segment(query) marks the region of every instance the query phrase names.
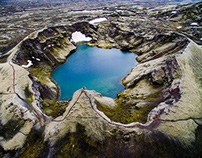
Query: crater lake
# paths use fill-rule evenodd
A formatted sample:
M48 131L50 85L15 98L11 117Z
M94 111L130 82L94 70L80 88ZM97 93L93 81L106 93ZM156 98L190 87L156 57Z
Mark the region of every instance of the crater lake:
M86 43L77 44L77 48L76 52L69 56L66 62L62 65L55 69L52 73L52 77L59 86L60 88L60 100L66 100L72 97L74 92L79 89L85 87L89 90L94 90L104 95L109 97L116 98L116 94L120 93L125 88L122 84L122 78L126 76L137 63L136 59L137 55L133 53L127 52L122 51L118 49L103 49L101 48L88 46Z

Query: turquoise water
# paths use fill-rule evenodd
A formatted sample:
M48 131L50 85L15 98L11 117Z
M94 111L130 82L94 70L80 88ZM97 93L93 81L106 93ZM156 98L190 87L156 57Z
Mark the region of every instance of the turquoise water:
M60 88L60 100L66 100L72 98L73 94L76 90L80 89L84 86L89 90L95 90L100 93L104 95L109 97L116 98L116 94L124 90L124 86L121 83L122 78L128 74L131 70L137 63L135 59L137 55L133 54L135 53L124 52L118 49L103 49L95 47L91 47L86 44L82 43L77 45L77 51L68 58L66 63L65 63L53 71L52 74L53 79L56 81Z

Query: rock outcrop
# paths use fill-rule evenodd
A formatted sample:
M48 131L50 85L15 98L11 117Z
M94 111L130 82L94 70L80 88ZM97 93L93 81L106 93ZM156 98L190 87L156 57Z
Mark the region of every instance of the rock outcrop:
M159 28L160 24L164 25L171 24L171 22L162 23L158 18L165 15L151 10L140 10L136 12L120 7L121 10L110 15L107 20L100 23L90 24L86 21L64 26L48 27L34 33L26 38L10 51L6 62L0 64L0 94L0 115L1 121L0 127L1 131L0 140L0 156L9 157L104 157L144 157L200 157L202 153L200 147L202 141L201 134L202 108L201 92L202 88L201 80L202 48L181 32L171 27ZM103 48L116 48L129 51L138 54L137 61L139 62L122 81L126 89L117 95L117 99L108 98L94 91L88 91L84 87L75 92L72 99L64 102L58 100L59 88L51 78L51 72L65 61L76 49L75 43L70 42L71 34L78 31L93 39L88 44L92 46L97 46Z

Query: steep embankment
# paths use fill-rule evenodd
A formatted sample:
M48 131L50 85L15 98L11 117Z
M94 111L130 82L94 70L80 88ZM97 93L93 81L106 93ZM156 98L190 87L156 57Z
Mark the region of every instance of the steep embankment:
M165 28L159 29L159 25L166 25L157 19L156 22L150 20L151 11L145 15L144 20L141 11L137 14L129 10L125 9L121 12L114 14L107 20L100 23L92 24L85 22L76 23L71 25L45 28L27 37L23 41L10 51L10 55L7 62L0 64L1 98L0 96L1 107L0 111L1 115L1 133L0 142L1 146L0 151L1 156L7 155L11 157L59 157L69 156L74 157L114 157L118 155L122 157L154 157L195 157L200 156L202 107L201 102L201 57L202 51L200 47L185 36L178 33L172 28ZM138 54L137 61L140 63L121 81L127 88L118 95L116 100L104 96L94 91L89 91L84 88L75 92L72 100L61 102L57 100L59 93L57 85L52 80L50 75L52 70L61 64L65 62L69 55L74 52L76 48L74 43L70 42L71 34L76 31L79 31L93 39L87 44L92 46L96 46L104 48L116 48L133 52ZM131 15L130 19L127 15Z

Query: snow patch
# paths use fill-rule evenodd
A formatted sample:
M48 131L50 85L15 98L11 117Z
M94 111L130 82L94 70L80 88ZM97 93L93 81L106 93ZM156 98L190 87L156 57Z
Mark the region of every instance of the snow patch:
M177 11L173 11L170 13L175 14L177 13Z
M90 37L86 37L85 35L78 31L77 31L73 33L72 32L72 37L70 41L71 42L76 42L74 43L86 41L90 41L93 39Z
M198 26L200 25L196 22L194 22L189 25L193 26Z
M101 22L106 21L108 20L105 18L97 18L88 22L91 24L97 23Z
M183 26L178 26L177 29L181 29L182 27Z
M33 65L32 61L31 60L27 60L28 64L26 65L22 65L23 68L28 68Z
M104 10L81 10L79 11L70 11L73 13L87 13L96 12L100 12Z

